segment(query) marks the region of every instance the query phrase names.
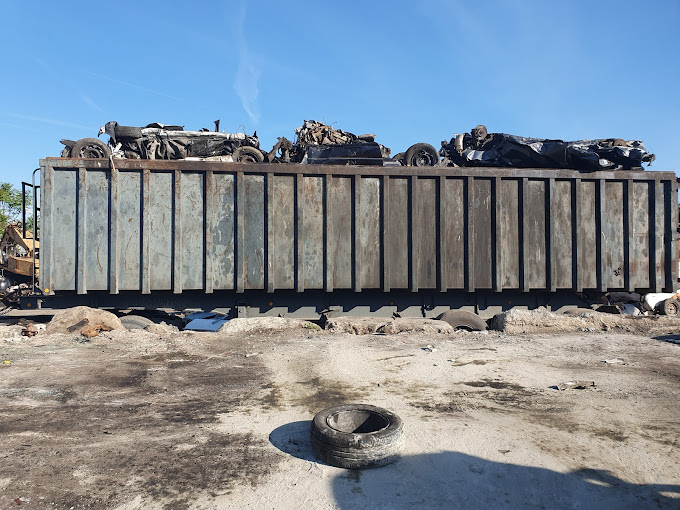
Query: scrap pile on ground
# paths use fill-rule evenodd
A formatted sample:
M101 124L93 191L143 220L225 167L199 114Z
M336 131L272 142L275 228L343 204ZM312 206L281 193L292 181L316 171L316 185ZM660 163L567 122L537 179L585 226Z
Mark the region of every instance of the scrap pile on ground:
M615 330L637 334L662 334L677 333L680 329L680 319L663 316L638 316L609 314L583 309L576 309L563 314L553 313L541 307L535 310L529 310L513 309L494 316L489 322L490 328L510 334L538 333L579 332L594 332Z

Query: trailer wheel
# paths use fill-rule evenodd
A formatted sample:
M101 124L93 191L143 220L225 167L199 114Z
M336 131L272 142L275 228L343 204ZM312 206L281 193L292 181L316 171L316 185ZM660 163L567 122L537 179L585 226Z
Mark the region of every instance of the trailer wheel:
M131 314L120 317L120 320L124 327L129 330L136 329L143 329L150 325L154 324L153 321L145 317L138 315Z
M311 443L316 454L322 461L334 466L351 469L363 469L383 466L396 461L403 447L402 433L403 429L403 422L397 415L385 409L365 404L348 404L329 408L317 413L312 421L310 433Z
M669 298L662 302L661 311L663 315L672 316L677 316L680 312L680 302L673 298Z
M260 150L254 147L246 146L240 146L233 151L232 157L234 162L245 163L259 163L264 161L264 156Z
M108 159L111 153L109 147L101 141L95 138L84 138L75 142L70 151L70 156L76 158L107 159Z
M440 158L438 151L432 146L426 143L418 143L413 145L407 150L403 159L403 164L406 166L415 166L419 167L432 166L439 166Z
M450 310L437 317L437 319L448 323L455 329L463 329L471 331L483 331L487 329L487 325L485 321L475 313L463 310Z

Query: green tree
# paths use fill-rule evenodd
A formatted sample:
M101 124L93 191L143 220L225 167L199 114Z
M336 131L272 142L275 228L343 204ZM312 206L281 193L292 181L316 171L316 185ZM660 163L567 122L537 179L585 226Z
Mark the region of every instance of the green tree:
M0 235L4 234L4 232L8 224L14 222L19 221L21 217L22 207L22 200L21 191L14 188L11 183L4 182L0 184ZM28 196L26 206L30 205L30 196Z

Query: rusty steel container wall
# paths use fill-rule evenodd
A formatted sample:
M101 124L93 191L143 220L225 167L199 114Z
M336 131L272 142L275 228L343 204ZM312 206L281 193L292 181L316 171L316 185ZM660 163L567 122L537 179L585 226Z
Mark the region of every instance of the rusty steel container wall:
M671 291L678 279L677 251L672 247L678 222L677 185L673 172L628 171L584 173L568 170L478 168L388 168L218 163L212 162L117 160L113 169L106 160L48 158L41 161L43 287L55 291L107 291L113 295L122 291L182 293L189 290L246 292L254 288L272 293L283 288L294 291L350 289L358 293L365 289L422 291L536 290L580 292L586 290Z

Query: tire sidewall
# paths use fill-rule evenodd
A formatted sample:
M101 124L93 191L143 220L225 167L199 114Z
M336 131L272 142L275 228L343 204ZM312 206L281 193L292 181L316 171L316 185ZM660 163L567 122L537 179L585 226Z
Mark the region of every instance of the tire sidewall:
M385 409L365 404L352 404L332 407L317 413L312 421L311 430L312 437L323 443L335 448L348 448L353 449L378 448L388 445L400 437L403 429L403 422L397 415ZM384 418L388 423L387 427L375 432L365 433L346 433L333 428L328 423L328 419L334 414L347 411L366 411L378 414Z

